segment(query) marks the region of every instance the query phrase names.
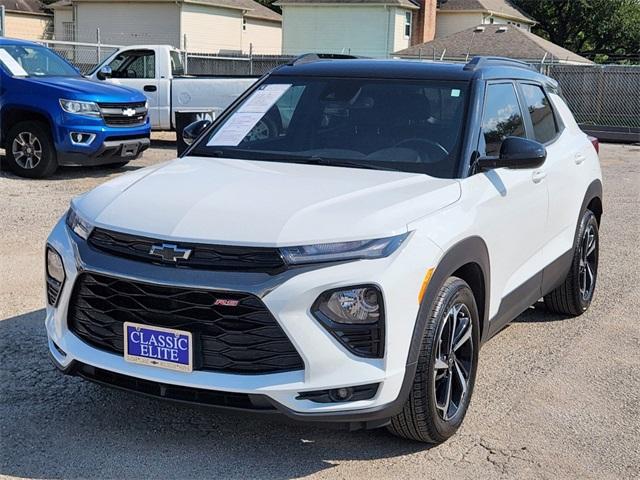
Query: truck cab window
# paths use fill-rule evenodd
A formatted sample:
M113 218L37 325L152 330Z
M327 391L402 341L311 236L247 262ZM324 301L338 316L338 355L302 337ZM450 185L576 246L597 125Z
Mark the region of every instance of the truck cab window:
M170 54L171 71L172 77L177 77L185 75L185 70L183 60L180 52L171 49Z
M150 79L155 78L155 53L151 50L136 50L123 52L116 57L110 64L113 72L113 78L144 79Z
M508 136L525 137L526 133L522 114L513 84L509 83L502 84L491 84L487 87L482 125L482 143L486 145L484 153L488 156L496 156L499 154L502 142Z

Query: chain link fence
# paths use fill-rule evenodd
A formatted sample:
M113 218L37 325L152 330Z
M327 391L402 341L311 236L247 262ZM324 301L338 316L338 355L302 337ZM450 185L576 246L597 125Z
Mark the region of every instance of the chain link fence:
M606 127L613 131L626 130L630 133L637 133L640 141L640 66L600 65L588 65L584 66L570 65L552 65L544 68L544 73L557 80L566 99L578 123L586 127Z
M247 54L227 55L187 52L185 66L189 75L228 75L232 76L237 75L262 75L280 65L288 63L296 57L279 55L263 55Z
M114 45L108 45L89 43L61 41L48 40L44 40L39 42L53 50L79 69L85 75L90 73L97 65L101 63L121 47Z

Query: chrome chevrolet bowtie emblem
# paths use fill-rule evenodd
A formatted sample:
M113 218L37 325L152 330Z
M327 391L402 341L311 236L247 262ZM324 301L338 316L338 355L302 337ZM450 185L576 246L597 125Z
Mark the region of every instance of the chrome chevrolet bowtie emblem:
M127 109L123 109L122 113L123 115L128 117L132 117L136 114L136 110L131 108L125 108Z
M176 262L179 260L187 260L190 256L193 250L189 249L184 249L180 248L176 245L170 244L164 244L160 245L153 245L150 250L149 254L160 257L165 261L170 262L168 261Z

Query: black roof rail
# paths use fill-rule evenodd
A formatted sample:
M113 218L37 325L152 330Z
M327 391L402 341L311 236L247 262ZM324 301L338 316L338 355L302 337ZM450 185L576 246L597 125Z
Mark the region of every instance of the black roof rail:
M464 66L464 70L469 71L475 71L489 64L497 65L510 66L524 68L536 71L531 65L523 61L505 57L489 56L476 56Z
M357 59L361 57L345 54L319 53L306 53L308 54L303 54L297 57L287 64L289 66L299 65L309 63L325 60L336 60Z

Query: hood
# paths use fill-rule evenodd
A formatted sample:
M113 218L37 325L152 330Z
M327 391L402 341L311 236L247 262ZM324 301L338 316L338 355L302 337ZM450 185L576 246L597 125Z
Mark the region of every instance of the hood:
M28 77L23 80L41 86L46 86L57 92L62 96L74 100L101 102L121 103L134 102L143 102L147 99L143 94L135 90L129 88L80 77Z
M419 174L285 163L194 157L186 157L163 165L126 175L93 190L75 202L78 212L99 227L162 239L249 246L285 246L380 238L407 232L407 223L454 203L460 196L459 181L439 179Z

